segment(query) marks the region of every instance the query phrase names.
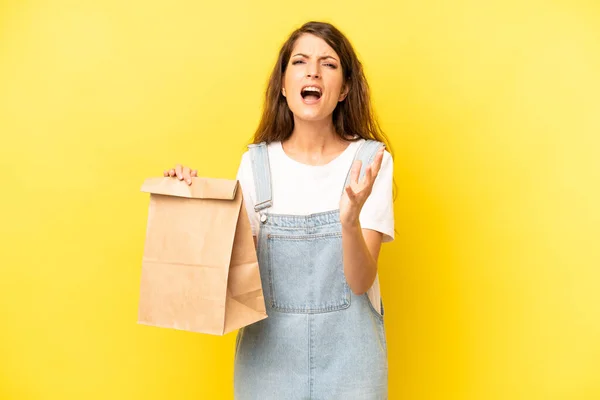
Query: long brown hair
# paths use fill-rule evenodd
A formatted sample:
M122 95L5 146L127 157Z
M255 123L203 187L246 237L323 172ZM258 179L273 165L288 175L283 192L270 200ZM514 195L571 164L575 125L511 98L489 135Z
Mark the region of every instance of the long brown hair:
M303 34L311 34L322 39L339 55L344 78L344 83L349 89L348 95L343 101L339 102L333 112L333 122L336 134L346 141L348 136L358 135L357 141L359 138L376 140L385 143L387 150L391 152L389 140L382 131L377 121L372 108L369 89L362 65L348 39L335 27L328 23L311 21L306 23L291 34L280 50L278 58L270 77L266 91L262 117L254 136L253 143L283 141L291 136L294 126L293 115L287 104L285 97L281 94L283 78L295 43Z

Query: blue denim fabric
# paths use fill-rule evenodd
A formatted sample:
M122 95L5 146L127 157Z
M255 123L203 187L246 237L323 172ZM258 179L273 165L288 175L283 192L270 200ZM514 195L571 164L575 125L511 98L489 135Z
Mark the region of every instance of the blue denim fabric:
M339 210L304 216L268 214L271 202L269 165L266 145L250 145L255 180L257 191L257 212L261 213L261 226L258 239L258 258L268 318L243 328L238 333L236 343L234 385L235 400L378 400L387 399L387 380L388 374L387 351L383 317L383 302L381 313L374 309L366 294L358 296L351 291L346 281L343 268L341 228ZM355 156L363 160L363 167L370 162L381 143L367 140Z

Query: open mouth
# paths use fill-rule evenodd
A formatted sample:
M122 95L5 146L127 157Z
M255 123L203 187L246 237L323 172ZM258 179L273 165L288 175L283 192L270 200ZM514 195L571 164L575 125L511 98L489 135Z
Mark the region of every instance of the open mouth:
M304 87L301 91L301 95L305 102L309 103L313 103L318 101L320 99L322 95L322 91L320 88L313 86L306 86L308 87Z

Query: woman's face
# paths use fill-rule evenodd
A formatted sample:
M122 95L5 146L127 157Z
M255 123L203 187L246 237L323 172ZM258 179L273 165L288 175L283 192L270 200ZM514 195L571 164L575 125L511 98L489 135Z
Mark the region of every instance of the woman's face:
M319 121L330 118L338 102L343 100L347 93L344 86L343 75L340 59L336 52L322 39L310 34L303 34L295 43L283 80L282 94L286 97L287 103L295 118L307 121Z

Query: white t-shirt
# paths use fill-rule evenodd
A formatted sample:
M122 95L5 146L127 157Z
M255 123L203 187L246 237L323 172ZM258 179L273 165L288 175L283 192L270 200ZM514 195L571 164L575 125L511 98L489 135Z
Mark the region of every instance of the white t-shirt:
M351 143L340 155L325 165L313 166L301 163L289 157L285 152L280 142L273 142L267 145L271 173L272 205L266 212L275 214L298 215L306 215L340 209L339 205L347 175L352 165L356 152L364 141L363 139ZM363 206L359 219L362 228L374 230L383 233L383 242L391 242L394 238L394 216L392 191L393 181L393 160L389 152L385 151L379 173L375 181L371 194ZM253 235L257 237L260 227L260 215L254 211L256 194L250 155L248 151L243 154L236 178L242 187L245 204L250 221ZM368 294L375 309L379 311L380 293L378 276Z
M351 143L340 155L325 165L313 166L301 163L287 156L280 142L273 142L268 145L268 153L271 170L272 206L266 211L273 214L306 215L339 209L339 203L342 195L347 174L351 167L356 152L365 139ZM383 233L383 243L394 240L394 217L392 191L393 169L393 160L389 152L384 151L384 157L371 194L365 203L359 217L361 228L375 230ZM254 209L256 195L251 160L248 151L242 157L237 176L243 191L245 203L250 220L253 235L256 237L260 228L259 215Z

